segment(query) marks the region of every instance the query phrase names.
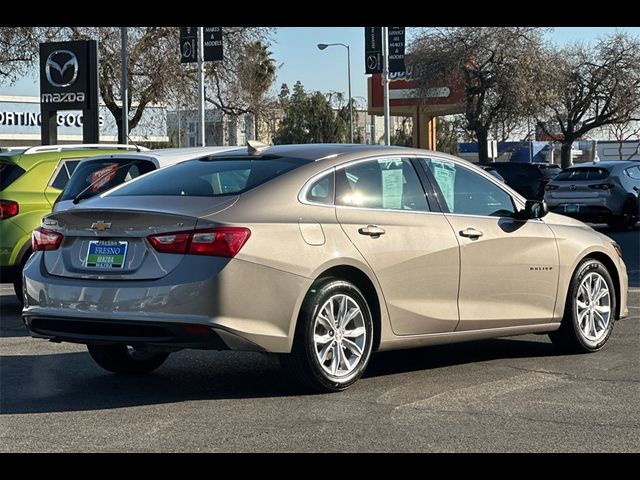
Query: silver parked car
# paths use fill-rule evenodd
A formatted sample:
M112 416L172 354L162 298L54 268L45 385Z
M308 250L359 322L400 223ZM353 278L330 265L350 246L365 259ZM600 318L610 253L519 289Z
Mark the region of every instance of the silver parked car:
M636 224L640 216L640 202L639 198L640 186L640 163L631 161L607 161L580 165L565 169L546 185L544 198L551 211L573 217L583 221L600 222L607 222L612 228L621 229L632 229Z
M64 189L53 204L53 212L63 211L76 206L82 201L104 192L109 189L157 169L165 167L187 160L209 155L236 150L243 148L238 146L214 146L206 147L171 148L148 151L103 155L92 157L82 160L74 170Z
M90 354L101 367L116 373L144 373L159 367L171 352L184 348L248 350L278 353L292 375L319 391L346 389L362 375L372 352L527 333L548 333L556 346L585 353L603 348L617 319L627 315L627 275L619 246L609 238L571 218L547 213L543 202L525 199L488 173L463 160L442 153L408 148L361 145L291 145L248 149L182 162L137 178L83 202L80 207L48 215L33 235L34 253L24 269L24 320L33 337L87 344Z

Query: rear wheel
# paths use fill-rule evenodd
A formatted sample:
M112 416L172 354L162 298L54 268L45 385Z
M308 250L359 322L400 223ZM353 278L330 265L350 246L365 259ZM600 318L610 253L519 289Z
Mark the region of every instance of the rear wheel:
M631 201L627 201L623 207L622 214L613 218L608 222L609 226L617 230L632 230L635 226L639 219L639 214L637 205Z
M30 257L32 252L28 250L23 257L21 262L17 268L16 277L13 284L15 293L21 306L25 305L24 304L23 289L23 281L22 272L27 261Z
M117 374L142 374L150 372L158 368L167 358L170 353L161 353L147 352L130 346L122 345L93 345L89 344L87 347L91 356L96 363L104 369Z
M616 299L613 281L606 267L600 262L594 259L587 259L578 266L570 284L564 318L562 320L560 329L549 334L553 343L563 350L578 352L593 352L601 349L610 337L614 325L616 306Z
M350 282L328 277L312 287L305 300L299 316L292 352L281 356L283 366L300 382L316 391L325 392L332 392L344 390L356 382L365 370L370 357L373 341L373 324L370 309L365 298L357 287Z

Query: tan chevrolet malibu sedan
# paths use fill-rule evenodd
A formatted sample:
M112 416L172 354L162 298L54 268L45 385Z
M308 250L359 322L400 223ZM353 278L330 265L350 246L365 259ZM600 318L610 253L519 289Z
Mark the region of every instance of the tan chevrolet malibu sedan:
M149 173L82 203L79 208L47 215L33 235L33 253L24 270L24 320L33 337L85 344L99 366L116 373L145 373L158 368L170 353L184 348L249 350L278 353L287 369L303 383L319 391L340 391L355 383L366 368L372 352L530 333L547 333L560 349L577 352L592 352L604 347L616 319L627 315L627 275L618 244L577 220L548 212L543 202L528 201L486 172L461 159L433 151L365 145L294 145L269 147L250 144L247 149L190 160Z

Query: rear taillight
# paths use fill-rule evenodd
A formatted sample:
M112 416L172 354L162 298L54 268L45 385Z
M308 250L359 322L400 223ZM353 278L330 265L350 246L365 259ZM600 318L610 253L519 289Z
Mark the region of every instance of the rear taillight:
M214 228L199 230L189 233L180 232L149 236L148 238L153 247L158 251L164 253L171 253L201 255L216 256L233 258L238 253L249 237L251 233L248 228L240 227L218 227Z
M559 188L559 186L555 185L550 185L548 184L544 186L545 191L555 190Z
M148 238L153 247L158 251L164 253L172 253L185 254L188 245L190 234L188 233L168 233L170 234L154 235L148 237Z
M596 184L592 185L589 185L589 188L599 190L608 190L614 188L614 185L612 184Z
M63 238L63 234L40 227L32 231L32 251L38 251L55 250L59 248Z
M0 219L10 218L19 214L19 205L17 202L9 200L0 200Z

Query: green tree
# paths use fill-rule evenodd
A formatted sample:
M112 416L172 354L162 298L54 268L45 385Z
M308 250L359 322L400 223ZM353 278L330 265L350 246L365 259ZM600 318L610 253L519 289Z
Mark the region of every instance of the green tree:
M341 143L346 141L348 129L346 121L332 107L330 96L319 92L306 92L300 81L294 85L292 94L287 85L283 83L279 98L284 117L274 138L274 143L279 144L312 143Z
M394 133L390 135L390 145L413 147L413 138L411 134L412 128L409 123L413 119L410 117L404 117L401 123L401 127L396 129Z
M246 49L245 54L242 58L239 70L240 74L240 85L247 95L247 101L249 108L254 118L254 139L260 139L260 120L261 112L265 97L275 78L276 70L275 60L271 57L272 53L268 49L261 41L256 41L249 44Z
M439 117L436 121L436 135L437 143L436 150L453 155L459 155L459 137L460 121L456 118L449 120L443 117Z

